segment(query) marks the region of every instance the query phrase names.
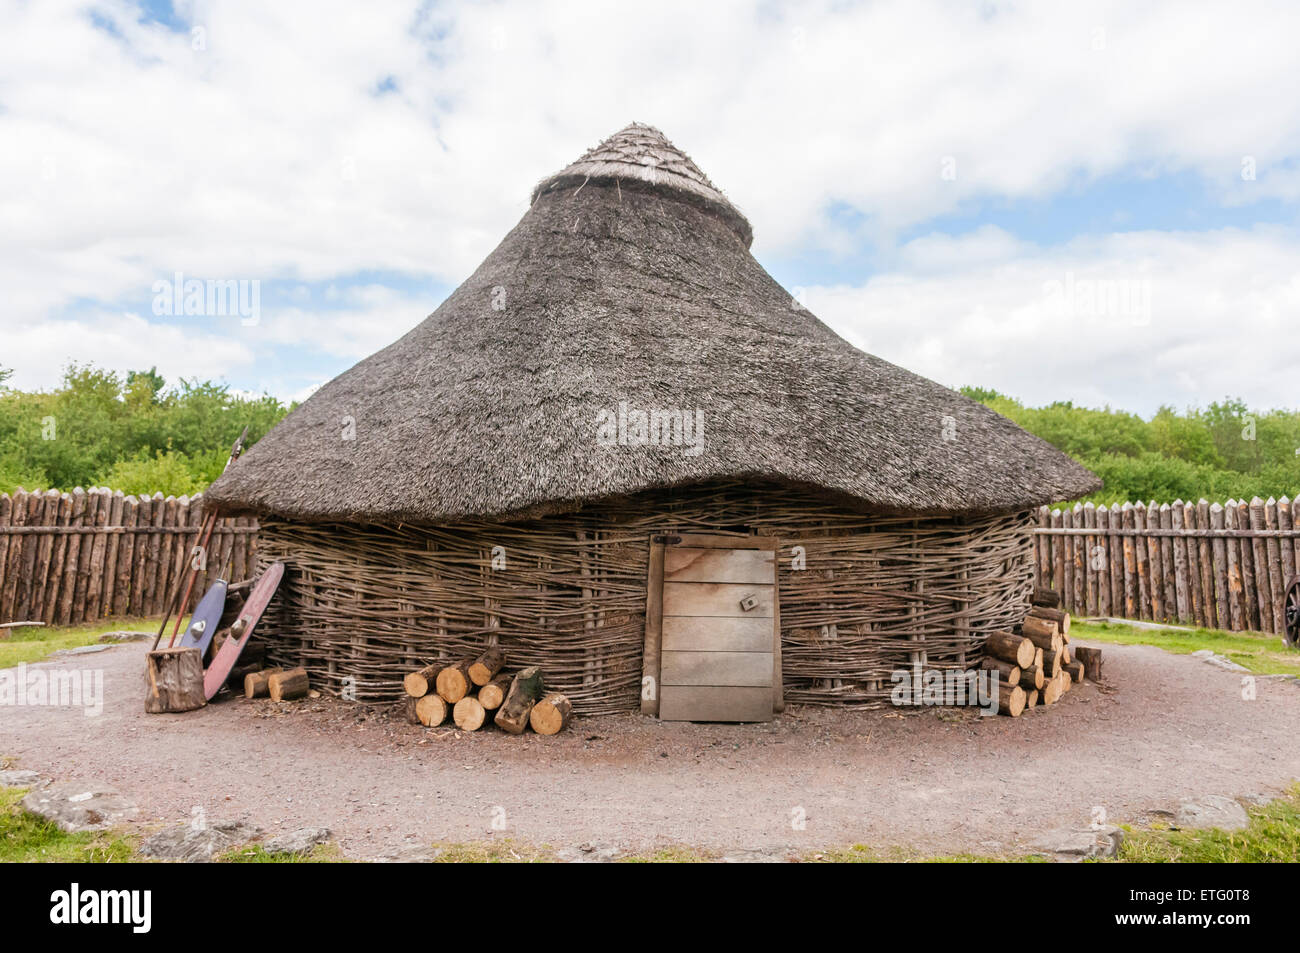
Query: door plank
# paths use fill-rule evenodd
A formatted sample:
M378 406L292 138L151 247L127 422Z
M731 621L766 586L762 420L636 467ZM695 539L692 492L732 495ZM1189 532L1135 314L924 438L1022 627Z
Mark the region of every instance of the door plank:
M774 585L698 583L676 583L664 582L663 587L663 616L691 616L745 618L772 618L774 613ZM740 601L751 594L757 599L757 605L748 611L741 608Z
M682 721L763 722L772 720L772 687L768 685L761 687L717 687L713 686L675 687L663 693L661 701L660 717L665 720Z
M713 618L682 616L663 618L660 647L664 651L763 652L772 653L774 640L772 619L763 618Z
M692 686L747 686L771 688L773 678L773 658L771 652L694 652L664 651L661 656L661 683L667 687Z
M677 544L692 548L755 549L775 551L779 548L779 540L775 537L749 536L735 536L720 534L694 533L683 533L676 536Z
M665 555L664 580L671 582L696 582L750 584L774 584L774 552L761 550L736 550L691 548L675 546L668 549Z

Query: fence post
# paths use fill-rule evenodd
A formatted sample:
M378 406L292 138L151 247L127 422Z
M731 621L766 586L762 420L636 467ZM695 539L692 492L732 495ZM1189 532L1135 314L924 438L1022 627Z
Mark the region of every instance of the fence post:
M1231 570L1228 563L1226 541L1222 538L1215 538L1212 542L1216 610L1215 627L1226 630L1233 625L1230 613L1229 581L1231 577ZM1209 507L1209 526L1215 530L1221 530L1225 528L1224 509L1217 501Z
M1098 589L1098 614L1104 617L1120 614L1114 611L1110 580L1110 545L1112 540L1107 533L1111 526L1110 511L1108 507L1102 506L1097 508L1095 513L1096 525L1098 529L1097 546L1089 555L1089 566L1096 574Z
M1296 574L1296 564L1294 554L1293 539L1281 538L1280 543L1280 553L1283 581L1283 587ZM1294 528L1293 522L1292 503L1284 494L1278 501L1278 528L1288 532Z
M1268 568L1268 555L1266 541L1260 537L1254 537L1251 541L1253 554L1256 591L1259 608L1260 631L1267 632L1279 631L1274 624L1272 591ZM1250 502L1249 507L1250 529L1255 530L1265 529L1265 503L1256 495Z
M1099 613L1099 575L1093 564L1092 553L1098 537L1091 535L1080 538L1084 549L1084 566L1085 576L1083 614L1091 616ZM1083 525L1087 528L1094 529L1098 526L1096 506L1091 502L1086 502L1083 509Z
M1144 535L1139 535L1132 540L1135 557L1138 586L1137 591L1137 619L1152 619L1151 607L1149 569L1146 542L1148 538ZM1139 501L1133 505L1132 514L1135 527L1138 532L1144 534L1146 528L1146 509Z

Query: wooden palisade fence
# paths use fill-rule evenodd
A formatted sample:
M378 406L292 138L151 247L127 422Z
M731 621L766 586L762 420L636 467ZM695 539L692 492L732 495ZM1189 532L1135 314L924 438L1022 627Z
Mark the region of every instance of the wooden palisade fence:
M1035 585L1060 591L1064 608L1077 615L1101 616L1282 633L1282 589L1300 567L1300 532L1290 499L1158 504L1077 505L1064 509L1039 508L1035 533ZM203 517L203 497L130 496L104 488L77 489L70 493L17 491L11 496L0 493L0 622L39 621L49 625L83 624L110 617L148 617L162 614L175 581L189 563ZM219 520L207 555L207 570L196 583L196 597L206 589L207 578L230 566L231 581L251 577L256 565L257 522L248 517Z
M0 622L37 621L50 625L84 624L108 617L142 617L162 615L174 586L191 561L203 518L203 497L128 496L106 488L76 489L72 493L16 491L12 496L0 494ZM191 604L206 588L206 576L221 573L230 563L232 581L247 578L256 567L256 523L252 518L219 519L207 550L207 570L197 581Z
M1076 615L1104 616L1195 625L1230 630L1248 630L1281 633L1283 588L1300 567L1300 537L1291 500L1284 496L1280 499L1229 500L1223 504L1206 501L1095 506L1091 503L1062 510L1043 507L1038 511L1035 547L1037 585L1059 590L1065 608Z

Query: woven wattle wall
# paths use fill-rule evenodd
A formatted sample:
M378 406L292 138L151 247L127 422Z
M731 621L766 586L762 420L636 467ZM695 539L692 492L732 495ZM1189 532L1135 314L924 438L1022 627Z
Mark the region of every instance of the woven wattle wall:
M261 560L285 560L287 573L264 630L275 663L304 665L322 690L367 702L399 698L403 674L436 658L457 658L480 650L494 637L506 651L510 668L540 664L549 687L567 693L579 713L598 714L639 708L649 536L656 532L729 532L777 536L781 541L779 583L785 694L790 703L868 706L888 703L891 672L919 661L927 668L964 668L979 662L982 633L1023 619L1033 570L1029 514L968 519L868 517L799 492L734 485L652 494L526 523L468 523L442 527L309 524L263 519L258 541Z

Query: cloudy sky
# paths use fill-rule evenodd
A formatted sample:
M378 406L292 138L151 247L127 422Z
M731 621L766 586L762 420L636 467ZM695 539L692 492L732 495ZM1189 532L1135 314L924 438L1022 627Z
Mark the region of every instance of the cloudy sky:
M298 397L421 321L524 214L531 185L633 119L655 124L691 156L752 220L758 260L854 344L950 385L981 384L1038 404L1059 398L1144 412L1239 395L1258 407L1300 406L1300 4L1215 3L753 3L405 2L0 0L0 359L23 388L53 386L69 360L221 380L238 389ZM187 315L156 300L178 273L185 279L258 282L259 318Z

